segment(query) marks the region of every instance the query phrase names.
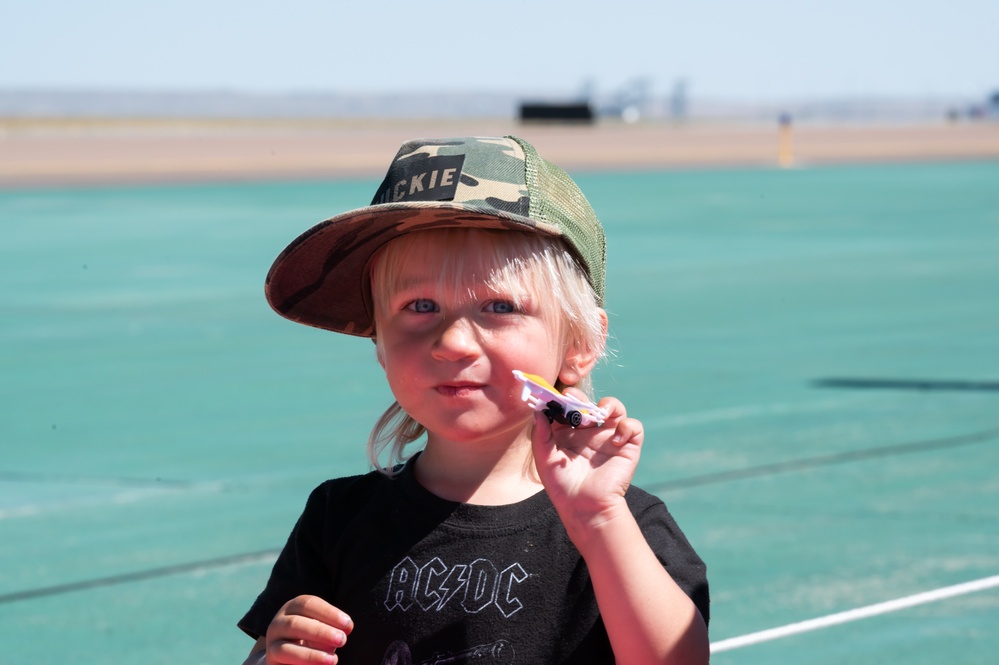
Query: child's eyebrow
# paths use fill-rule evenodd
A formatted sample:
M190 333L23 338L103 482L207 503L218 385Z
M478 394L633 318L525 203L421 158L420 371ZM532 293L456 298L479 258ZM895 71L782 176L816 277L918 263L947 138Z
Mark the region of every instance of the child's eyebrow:
M463 302L484 298L494 298L509 299L520 302L532 302L537 298L530 289L521 284L497 284L470 278L463 284L457 285L442 281L438 275L409 275L395 281L388 297L411 296L415 292L424 291L426 295L436 298L454 299Z
M430 286L437 288L439 280L426 276L411 276L400 280L395 283L393 290L395 292Z

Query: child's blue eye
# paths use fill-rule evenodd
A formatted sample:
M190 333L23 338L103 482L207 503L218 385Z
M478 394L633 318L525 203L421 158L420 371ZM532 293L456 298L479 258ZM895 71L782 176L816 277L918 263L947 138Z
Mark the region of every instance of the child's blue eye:
M411 302L407 305L407 308L418 313L432 313L437 311L436 303L432 300L428 299L418 299Z
M516 313L516 305L509 301L491 301L487 307L487 310L493 313L503 314Z

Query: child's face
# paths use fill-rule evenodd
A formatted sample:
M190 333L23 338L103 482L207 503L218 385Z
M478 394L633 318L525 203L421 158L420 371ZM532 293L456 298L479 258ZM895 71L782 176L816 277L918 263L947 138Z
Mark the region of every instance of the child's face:
M554 383L562 371L566 358L562 336L543 311L540 299L531 293L496 292L474 277L466 277L467 297L440 287L440 261L430 252L402 263L398 289L388 294L387 302L376 303L379 356L395 398L407 413L427 428L431 436L460 442L489 441L507 443L526 433L533 414L520 399L520 384L512 377L514 368L540 375ZM488 238L472 235L463 251L476 252Z

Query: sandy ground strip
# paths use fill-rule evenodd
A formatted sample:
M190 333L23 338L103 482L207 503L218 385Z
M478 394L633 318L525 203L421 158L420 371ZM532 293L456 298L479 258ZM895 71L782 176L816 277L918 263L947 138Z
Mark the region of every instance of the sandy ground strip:
M780 166L881 161L999 159L999 122L874 125L798 125L789 131L761 123L635 123L603 122L588 126L528 125L501 119L447 121L249 120L146 120L0 119L0 188L172 182L234 181L381 176L401 142L414 137L515 134L532 141L542 155L570 171L605 169L702 168L725 166Z

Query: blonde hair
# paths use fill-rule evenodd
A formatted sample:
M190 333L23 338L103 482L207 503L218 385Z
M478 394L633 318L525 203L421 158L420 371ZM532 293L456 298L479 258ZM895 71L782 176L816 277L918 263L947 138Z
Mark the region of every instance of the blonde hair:
M562 342L562 354L573 348L591 350L603 356L606 330L597 299L584 271L567 247L557 239L526 232L449 228L414 232L389 241L373 258L369 267L375 318L376 353L381 354L376 325L389 299L403 283L405 266L432 260L439 270L438 292L458 302L472 298L470 282L496 292L511 294L519 306L522 300L531 299L540 303L543 317ZM368 456L373 467L389 475L412 455L405 454L406 446L420 439L427 430L394 402L377 421L368 439ZM589 394L593 388L588 373L575 387ZM389 452L388 465L383 465L380 459L386 448ZM469 251L469 245L482 237L489 241L475 244L475 251ZM567 386L557 382L555 386L561 390Z

